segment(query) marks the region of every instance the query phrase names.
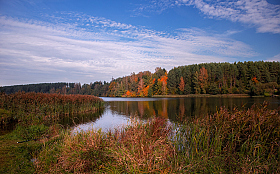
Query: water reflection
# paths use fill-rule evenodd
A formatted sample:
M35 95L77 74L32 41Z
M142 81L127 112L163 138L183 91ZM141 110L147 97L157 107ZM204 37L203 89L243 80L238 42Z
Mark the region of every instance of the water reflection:
M106 101L110 109L116 114L129 116L136 115L144 119L153 116L160 116L166 118L168 118L172 121L179 121L186 117L203 115L208 114L212 114L216 112L221 106L225 106L227 109L232 110L236 107L237 108L248 108L255 104L261 104L265 101L269 102L269 109L275 109L279 107L279 99L275 98L217 98L213 97L205 98L200 97L198 98L167 98L159 99L151 101L149 100L145 101L144 99L135 101L134 100L126 99L115 101Z
M58 123L58 124L62 125L66 128L72 127L77 125L81 125L90 122L94 122L98 119L103 115L105 110L103 109L101 109L93 113L92 112L77 114L73 114L66 116L62 115L59 120Z
M107 129L114 128L126 124L129 120L131 116L136 116L144 120L152 116L158 116L162 117L167 118L172 122L182 121L187 117L191 117L208 114L212 114L216 112L221 106L224 106L230 110L232 110L236 107L240 109L241 108L248 108L255 104L261 104L265 101L270 103L268 107L270 109L275 109L280 106L280 102L279 98L219 98L215 97L203 98L204 97L196 98L106 98L108 97L102 99L105 101L105 110L100 117L94 120L90 123L80 125L75 129L80 130L84 130L92 128L98 128Z

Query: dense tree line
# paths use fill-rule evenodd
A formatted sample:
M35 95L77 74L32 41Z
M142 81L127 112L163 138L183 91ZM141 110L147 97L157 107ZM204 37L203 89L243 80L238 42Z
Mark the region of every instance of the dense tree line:
M6 93L13 93L18 91L51 93L74 94L88 94L98 96L125 97L150 97L154 95L166 95L171 94L175 95L198 94L239 94L260 95L268 95L279 94L280 88L280 62L269 62L259 61L255 62L249 61L250 62L220 63L211 63L197 64L175 67L168 72L163 68L156 68L154 74L149 71L139 72L138 74L132 73L128 76L121 77L116 79L112 79L111 83L98 81L93 83L80 85L80 83L45 83L39 84L21 85L2 87L0 90Z
M83 94L99 96L106 96L108 91L109 83L105 82L98 81L89 84L85 84L81 85L80 83L66 83L62 82L58 83L49 83L31 84L25 85L5 86L0 88L0 91L9 94L21 91L26 92L54 93L67 94Z
M212 63L198 64L185 66L181 66L173 69L169 71L168 76L167 86L169 89L169 93L174 94L239 94L262 95L270 95L278 92L279 88L280 80L280 62L265 62L261 61L255 62L248 61L250 62L240 62L231 64L229 63Z
M107 95L112 96L134 97L137 96L143 97L157 95L162 95L171 94L175 95L198 94L239 94L260 95L271 96L269 95L279 94L280 88L280 62L269 62L259 61L255 62L249 61L250 62L220 63L206 63L175 67L168 72L164 69L156 68L155 73L152 73L148 71L140 72L137 74L133 73L129 76L122 77L111 81Z

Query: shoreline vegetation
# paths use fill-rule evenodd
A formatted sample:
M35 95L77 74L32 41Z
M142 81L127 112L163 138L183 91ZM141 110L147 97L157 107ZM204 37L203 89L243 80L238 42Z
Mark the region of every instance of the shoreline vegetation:
M280 173L280 114L280 108L273 110L267 109L267 102L260 106L254 105L250 108L230 111L222 107L214 114L204 116L188 117L181 123L169 124L166 118L158 117L153 117L144 122L132 117L130 124L104 133L101 129L86 132L72 133L70 129L66 129L57 123L58 115L68 116L69 111L74 112L82 112L90 110L97 110L103 107L102 100L94 96L30 93L18 93L9 95L1 94L1 119L9 116L16 117L18 124L12 132L0 136L0 173Z
M90 112L93 111L93 112L101 108L103 104L103 100L97 97L90 95L70 95L56 94L38 93L32 92L28 93L23 92L19 92L12 94L0 93L0 111L1 115L0 120L0 126L7 124L11 122L18 122L22 124L42 124L49 125L53 124L59 120L61 116L67 116L70 114Z
M145 122L133 119L129 125L109 132L102 132L102 130L92 130L88 132L82 132L74 134L68 131L61 134L59 139L43 148L36 157L35 168L36 172L41 173L279 173L280 164L279 160L280 152L280 146L279 142L280 138L280 123L279 110L268 110L266 103L260 107L254 106L247 110L235 110L231 113L226 109L222 107L217 113L203 117L199 117L187 120L182 124L177 125L177 129L168 124L166 119L158 117L151 118Z
M71 119L71 115L79 113L96 112L103 109L103 100L97 97L90 95L74 95L52 94L29 92L31 93L20 92L8 95L3 93L0 94L0 157L1 155L0 164L0 173L32 173L36 172L32 160L34 156L44 147L45 143L49 143L58 137L60 133L66 129L59 124L60 120L67 118ZM8 131L3 131L9 126L15 127L15 129Z

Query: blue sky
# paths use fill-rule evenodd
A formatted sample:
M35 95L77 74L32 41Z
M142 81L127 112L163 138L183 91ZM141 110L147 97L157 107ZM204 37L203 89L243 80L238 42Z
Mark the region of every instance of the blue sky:
M219 0L215 1L203 0L94 0L0 0L0 86L49 82L75 82L88 83L96 81L110 81L112 77L116 78L147 70L154 72L155 67L161 67L168 70L178 66L202 63L219 62L258 61L280 61L280 0L274 0Z

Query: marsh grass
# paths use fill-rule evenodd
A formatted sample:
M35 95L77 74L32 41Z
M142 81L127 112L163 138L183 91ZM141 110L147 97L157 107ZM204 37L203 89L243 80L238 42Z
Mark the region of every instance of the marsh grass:
M145 123L135 119L134 118L129 126L104 133L100 130L94 130L73 134L69 132L64 134L62 141L56 142L54 146L45 148L38 156L37 169L39 173L46 173L50 172L59 173L67 172L74 173L101 172L99 173L121 173L125 172L130 173L137 173L148 172L157 173L163 170L171 170L171 162L175 157L175 151L174 147L168 139L168 137L171 127L168 127L165 119L159 118L154 118ZM49 159L50 157L55 159Z
M151 172L155 172L162 171L162 169L168 169L172 163L172 161L176 155L175 150L168 138L171 131L171 127L167 125L166 119L156 117L145 123L138 120L133 120L131 124L123 129L117 130L110 137L109 145L108 149L110 152L110 156L114 158L117 162L123 166L127 172L132 173Z
M183 170L186 172L193 172L212 173L216 172L229 173L279 173L280 163L279 164L280 146L280 119L279 110L268 110L266 102L260 107L252 106L252 108L245 110L234 110L231 114L227 109L222 108L214 114L190 120L181 126L177 132L176 137L175 144L178 150L178 160L182 163L186 163L189 165Z
M102 99L91 95L70 95L56 94L36 93L32 92L28 93L22 92L17 92L17 93L6 95L8 94L0 93L0 111L1 117L0 124L7 124L7 122L15 120L27 124L42 124L51 125L55 123L59 120L61 115L68 116L66 115L77 113L82 113L92 111L96 111L102 107Z
M12 133L0 136L1 173L280 173L280 119L279 110L268 110L266 102L261 106L254 105L249 109L234 110L230 111L222 107L214 114L193 118L189 117L184 122L174 126L169 125L167 120L159 117L154 117L144 122L136 119L131 119L131 123L124 127L106 132L99 130L92 130L87 132L73 133L69 130L64 129L58 125L56 119L60 119L61 113L91 110L87 108L100 106L100 100L92 100L96 103L80 106L90 100L75 99L77 96L66 96L72 99L73 103L58 101L69 101L60 96L52 95L55 99L44 99L35 94L20 93L14 96L8 96L1 94L1 111L3 120L16 119L21 122ZM37 140L17 144L17 140L30 140ZM77 106L83 108L75 110Z
M219 109L215 114L202 117L192 118L174 128L169 125L166 119L155 117L145 122L133 118L130 124L114 131L104 132L100 130L95 130L73 134L69 132L63 134L63 138L45 147L38 155L36 166L37 173L279 173L280 163L279 164L280 146L280 123L279 110L269 110L266 104L260 107L254 106L247 110L235 110L231 112L224 108Z
M54 149L58 149L56 146L60 140L63 133L61 126L58 124L60 119L67 117L71 114L76 113L82 113L96 111L102 108L102 99L94 96L86 95L71 95L51 94L18 92L18 93L7 95L3 93L0 93L0 123L1 129L11 125L11 123L17 123L16 127L13 131L6 134L0 134L0 153L1 157L0 162L0 173L33 173L36 171L34 165L37 155L42 149L46 149L46 147L54 147Z

